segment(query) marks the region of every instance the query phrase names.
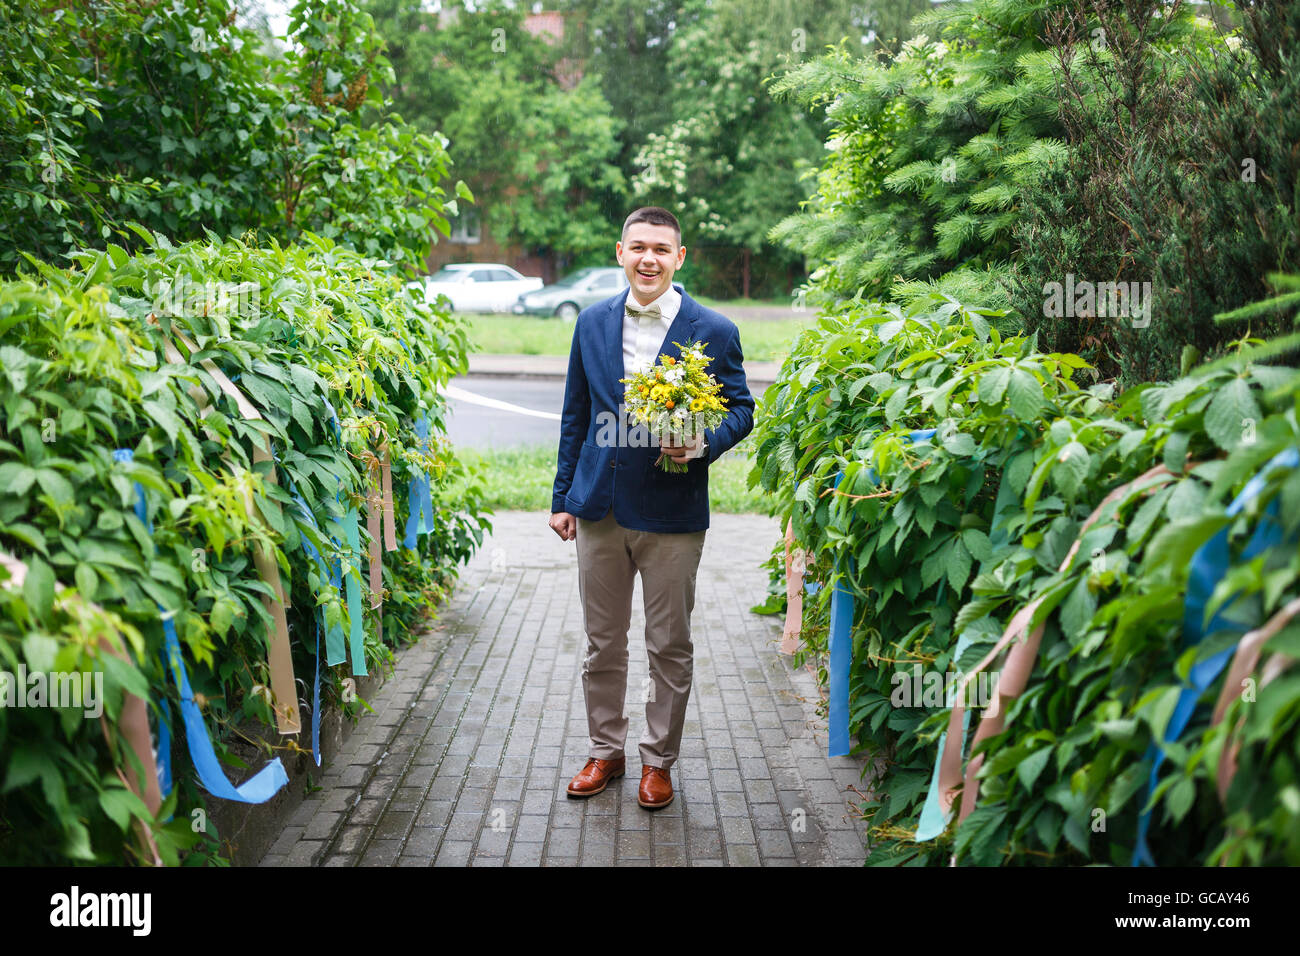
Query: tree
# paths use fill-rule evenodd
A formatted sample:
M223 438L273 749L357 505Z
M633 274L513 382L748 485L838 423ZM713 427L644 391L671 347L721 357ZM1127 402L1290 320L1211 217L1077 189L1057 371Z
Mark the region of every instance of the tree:
M425 12L417 0L373 0L367 8L373 10L395 68L389 89L402 114L415 125L443 131L473 193L482 202L485 227L501 243L519 243L531 251L556 256L562 266L595 255L606 255L618 233L609 213L624 206L627 186L617 164L619 126L593 77L569 87L558 65L561 51L525 30L523 11L500 2L485 3L441 18Z
M769 243L767 233L784 212L795 210L808 193L801 180L822 156L820 122L794 104L773 100L766 87L775 72L790 68L821 43L864 33L855 6L835 0L806 4L772 0L760 4L731 0L716 3L692 0L683 6L667 56L672 119L659 131L650 133L633 158L638 171L633 185L639 202L663 205L674 211L697 243L732 247L742 254L736 289L722 275L712 282L723 292L751 294L751 264L756 256L763 266L761 285L766 291L785 294L789 270L800 263L798 255Z
M1047 3L974 0L939 7L914 19L915 35L893 55L880 51L862 58L843 46L784 75L773 90L809 108L824 110L833 127L826 145L831 152L818 174L818 192L803 210L786 218L771 232L774 239L807 255L813 267L812 298L893 297L907 299L935 288L985 303L1006 304L1006 295L998 281L1017 249L1011 233L1026 189L1041 172L1065 160L1052 75L1040 35Z
M1051 26L1055 64L1062 92L1061 114L1068 131L1071 160L1033 190L1014 233L1025 252L1017 263L1011 287L1017 309L1050 348L1079 352L1125 384L1177 377L1186 357L1214 352L1240 335L1238 328L1216 324L1213 317L1264 297L1266 273L1300 268L1300 229L1297 218L1300 158L1295 149L1300 122L1297 44L1300 39L1300 4L1243 4L1241 34L1216 30L1185 4L1107 1L1069 4ZM1087 301L1063 314L1043 308L1045 281L1062 281L1068 272L1083 280L1147 282L1150 293L1140 321ZM1287 328L1278 318L1253 319L1251 333L1271 337Z
M382 77L390 68L380 55L370 20L349 0L300 0L293 9L292 46L282 57L237 22L230 0L189 0L150 7L126 0L78 0L56 8L49 17L22 5L0 11L0 39L8 52L0 108L7 120L0 136L11 159L0 173L0 221L9 244L0 248L0 269L13 270L21 249L48 260L110 240L132 249L139 239L124 223L132 220L181 242L211 232L230 237L254 228L287 243L306 228L412 268L426 258L435 227L447 232L445 213L457 209L438 182L447 175L449 161L442 143L408 126L388 109L378 86L369 86L372 72Z

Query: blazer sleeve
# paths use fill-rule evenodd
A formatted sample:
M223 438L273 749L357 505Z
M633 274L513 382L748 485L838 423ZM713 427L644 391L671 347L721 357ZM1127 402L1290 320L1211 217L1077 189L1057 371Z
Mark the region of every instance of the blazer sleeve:
M716 369L714 373L723 386L722 393L727 402L727 418L715 428L705 431L705 440L709 443L705 453L709 465L751 432L753 425L753 413L755 402L749 390L743 366L743 355L738 328L733 326L733 334L720 354L715 358Z
M581 448L590 423L591 407L590 390L583 363L580 345L581 322L575 322L564 395L557 460L557 471L553 489L552 514L565 511L565 498L570 490Z

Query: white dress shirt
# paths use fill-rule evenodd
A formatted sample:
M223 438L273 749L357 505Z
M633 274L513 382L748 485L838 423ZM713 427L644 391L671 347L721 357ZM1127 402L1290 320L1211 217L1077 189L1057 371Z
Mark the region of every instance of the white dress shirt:
M659 303L660 316L634 315L625 308L622 337L624 378L645 371L657 363L660 353L672 344L666 341L667 333L681 307L681 294L671 285L649 304ZM689 458L701 457L708 444L702 440L695 449L686 453ZM629 290L627 302L641 306Z
M671 285L650 304L657 303L661 313L658 317L644 316L635 316L625 309L623 327L624 376L628 377L639 372L643 372L656 364L659 354L666 343L666 335L680 308L682 296ZM629 291L627 302L640 306Z

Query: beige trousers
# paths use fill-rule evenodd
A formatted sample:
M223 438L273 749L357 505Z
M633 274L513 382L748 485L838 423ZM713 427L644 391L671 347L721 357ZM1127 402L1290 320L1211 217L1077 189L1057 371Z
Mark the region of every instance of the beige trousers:
M607 760L625 756L628 637L636 572L642 575L649 677L644 688L635 688L634 703L644 702L647 728L639 747L642 765L669 768L678 758L693 674L693 647L690 634L690 617L694 606L696 575L707 531L684 533L660 533L631 530L618 525L611 510L601 521L577 518L576 545L587 648L582 677L591 745L590 756Z

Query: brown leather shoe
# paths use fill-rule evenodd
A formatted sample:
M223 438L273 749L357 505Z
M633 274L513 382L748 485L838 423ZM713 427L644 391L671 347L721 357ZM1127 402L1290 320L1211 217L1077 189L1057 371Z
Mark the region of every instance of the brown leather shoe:
M643 766L641 782L638 791L638 803L643 807L651 809L661 808L671 803L674 795L669 769L661 768L647 765Z
M594 758L589 758L585 766L571 781L567 789L567 795L581 797L592 796L603 791L610 780L625 775L625 756L609 760Z

